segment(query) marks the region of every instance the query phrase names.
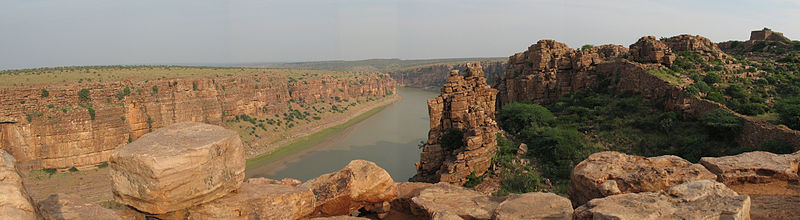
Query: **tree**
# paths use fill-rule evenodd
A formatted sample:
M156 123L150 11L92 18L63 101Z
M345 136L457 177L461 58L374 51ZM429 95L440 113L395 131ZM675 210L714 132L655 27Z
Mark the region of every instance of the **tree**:
M46 89L42 89L41 92L41 97L42 97L44 98L49 97L49 93Z
M502 108L497 117L503 129L512 133L516 134L528 127L538 127L551 125L555 120L552 112L551 112L546 108L540 105L520 103L510 103Z
M732 137L737 136L742 126L742 120L726 110L720 109L716 109L703 114L701 119L706 128L710 130L712 134L715 134L720 137Z
M89 90L84 88L85 89L82 89L78 92L78 96L81 101L89 101L91 99Z
M594 46L590 44L586 44L582 46L581 49L582 50L588 50L593 48Z

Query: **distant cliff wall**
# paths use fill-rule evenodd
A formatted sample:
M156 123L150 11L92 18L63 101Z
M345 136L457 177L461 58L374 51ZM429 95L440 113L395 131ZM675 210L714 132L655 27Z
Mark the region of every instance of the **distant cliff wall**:
M287 76L260 74L255 69L253 75L206 78L178 78L143 81L122 81L56 85L44 87L17 87L0 89L0 148L12 154L24 169L65 168L92 165L107 161L111 151L148 132L173 123L191 121L202 122L224 126L224 120L232 120L243 114L254 116L280 115L309 104L324 102L332 103L339 100L361 97L379 99L395 93L395 81L383 74L375 74L359 77L321 76L298 80ZM88 97L81 98L79 94L82 89L88 90ZM50 94L46 97L42 96L42 88Z
M460 63L458 64L439 64L402 70L388 73L399 83L397 85L418 88L425 88L433 90L436 90L446 83L452 70L466 71L467 67L465 63ZM506 62L502 61L493 61L491 62L482 62L482 69L485 73L485 77L490 85L494 82L502 77L506 68Z

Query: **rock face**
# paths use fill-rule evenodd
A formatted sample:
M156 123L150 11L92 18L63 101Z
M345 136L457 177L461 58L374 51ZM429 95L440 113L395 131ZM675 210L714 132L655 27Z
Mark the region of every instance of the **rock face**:
M541 40L530 46L527 51L513 55L509 59L509 64L504 78L496 83L494 87L498 89L498 107L511 102L527 100L537 103L543 103L553 101L565 94L585 88L593 84L596 80L596 75L591 72L596 65L628 54L628 49L618 45L604 45L585 50L575 50L570 48L565 44L551 40Z
M446 182L462 184L466 181L465 177L472 173L480 176L491 166L491 158L497 153L495 134L500 130L493 118L495 113L495 103L497 91L489 86L483 76L482 66L478 63L467 64L467 70L464 75L458 75L458 71L453 71L448 79L448 83L442 87L440 96L428 100L428 107L430 118L430 129L427 142L423 148L420 161L416 164L417 170L416 180L428 182ZM446 149L441 145L440 140L445 133L454 130L463 133L462 141L466 146L450 146L456 149Z
M18 219L22 220L33 219L39 219L35 205L23 185L21 176L15 165L15 159L9 154L3 150L0 150L0 219Z
M398 85L409 87L438 89L447 82L449 76L452 70L466 71L467 67L464 63L457 64L440 64L420 67L391 72L389 72L390 76L397 81ZM502 78L506 68L506 61L485 61L481 62L484 73L488 83L490 84Z
M800 164L800 152L793 154L786 154L780 155L768 152L757 151L739 154L734 156L714 157L705 157L701 158L700 163L718 176L717 180L728 185L747 183L767 183L778 180L785 181L794 181L798 180L798 164Z
M189 209L189 219L300 219L309 215L313 212L315 199L314 195L310 190L296 187L288 183L282 183L278 181L271 183L263 183L267 181L248 181L241 186L237 191L229 194L221 198Z
M680 35L664 39L663 41L672 51L677 52L686 51L690 51L699 53L701 58L711 58L715 59L724 60L730 59L730 56L728 55L719 48L717 44L712 42L707 38L697 35L682 34Z
M297 187L309 190L313 193L316 198L316 207L312 216L329 216L346 215L370 204L387 202L396 198L397 194L397 190L394 182L390 175L383 169L372 162L361 160L353 160L344 168L336 172L325 174L301 184Z
M578 206L594 199L618 194L644 192L653 192L666 189L687 182L708 179L713 180L717 177L701 165L691 163L684 159L671 155L648 158L610 151L594 153L576 166L571 175L571 184L568 191L574 205Z
M630 53L634 60L641 62L654 63L660 63L666 66L671 66L674 61L677 57L673 52L671 48L667 46L664 42L658 40L653 36L647 36L641 38L635 43L630 46Z
M86 219L109 220L116 220L121 218L111 210L103 208L95 204L87 202L79 196L60 193L58 194L53 194L46 199L39 202L39 207L43 215L44 219L61 220L79 220Z
M446 183L438 183L421 191L418 196L412 198L413 203L417 206L426 211L427 215L432 218L437 215L445 214L446 213L468 219L491 219L494 212L502 200L485 195L475 191L456 186Z
M660 219L750 219L750 197L738 194L721 183L710 180L700 180L675 186L665 191L624 194L591 200L587 204L577 208L574 213L576 219L635 219L639 220Z
M110 174L112 178L112 190L116 201L136 208L141 211L154 214L160 214L183 209L219 198L240 187L244 178L245 159L241 140L236 132L217 126L193 122L174 124L145 135L132 143L115 149L110 159Z
M122 80L107 82L68 83L46 86L0 88L0 149L7 151L18 160L20 169L31 170L46 168L68 169L72 167L93 166L107 161L113 149L124 145L146 133L174 123L194 121L224 126L223 120L233 120L241 114L262 118L273 115L287 113L290 109L313 112L313 109L301 107L323 102L332 103L339 99L379 99L396 92L394 80L385 74L354 75L310 73L300 80L269 69L245 69L219 68L217 77L191 78L166 78L157 80L141 81ZM301 124L295 123L294 129L305 130L320 125L312 123ZM77 94L83 89L89 90L90 100L82 101ZM141 67L143 72L158 71L156 67ZM41 97L43 88L49 92L49 96ZM271 141L280 141L281 135L276 135ZM91 106L94 116L88 108L79 106ZM128 95L123 95L126 88L130 91ZM260 143L252 146L261 146L269 143ZM282 131L287 128L275 126ZM199 67L197 71L207 71Z
M551 193L547 193L533 192L535 193L517 194L509 195L507 199L499 204L498 208L495 210L493 219L500 220L517 220L521 219L536 220L554 220L559 219L568 220L572 219L573 210L572 205L569 199Z
M786 37L781 33L779 32L775 32L769 29L765 28L764 29L751 32L750 40L753 41L790 41L790 39Z

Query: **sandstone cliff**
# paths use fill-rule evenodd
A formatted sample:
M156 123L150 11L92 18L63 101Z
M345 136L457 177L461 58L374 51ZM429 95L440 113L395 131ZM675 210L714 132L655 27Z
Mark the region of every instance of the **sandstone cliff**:
M456 64L438 64L401 70L397 71L389 72L392 78L396 80L400 86L431 89L436 90L446 83L449 75L452 70L464 71L468 67L463 63ZM482 62L482 69L489 85L503 77L503 75L506 69L506 62L502 61L493 61L489 62Z
M723 109L734 114L744 122L741 132L736 141L743 146L759 146L764 140L775 139L782 140L800 150L800 131L777 126L739 114L716 102L685 94L685 84L692 79L657 74L664 71L675 61L676 51L689 51L699 54L699 59L718 60L723 63L730 63L731 56L722 51L716 44L701 36L680 35L660 40L650 36L641 38L628 49L618 45L606 45L584 50L571 49L565 44L550 40L542 40L531 46L527 51L510 56L506 75L493 86L499 90L497 108L512 102L529 101L539 104L549 103L568 93L575 92L596 84L602 79L610 79L610 86L620 91L630 90L641 94L644 98L662 101L666 110L683 112L686 116L698 118L707 112L717 109Z
M61 168L79 167L101 163L108 160L111 150L128 143L148 132L178 122L193 121L221 125L242 115L252 116L252 129L260 129L274 136L265 137L270 143L286 137L289 131L308 129L319 124L316 119L342 114L343 109L369 101L382 99L395 93L395 82L386 74L278 74L266 69L243 69L241 74L225 74L226 69L221 69L217 76L168 78L152 80L118 80L110 82L59 83L29 87L0 88L0 144L0 148L9 152L18 160L22 169ZM264 144L245 139L246 151L252 151ZM47 90L48 95L44 96L42 90Z
M442 94L438 97L428 100L428 106L431 124L427 143L423 147L420 161L416 165L418 173L415 177L418 181L435 182L446 182L460 184L465 182L465 177L473 173L480 176L491 166L491 159L497 151L495 134L500 130L493 118L495 113L495 98L498 91L489 87L483 75L482 66L478 63L470 63L463 76L454 71L450 75L447 82L441 89ZM448 131L460 135L462 146L445 146L441 139Z

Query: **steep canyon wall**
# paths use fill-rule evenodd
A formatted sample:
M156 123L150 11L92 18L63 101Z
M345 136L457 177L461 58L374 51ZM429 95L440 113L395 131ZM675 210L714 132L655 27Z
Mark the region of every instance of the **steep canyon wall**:
M167 78L145 81L124 80L111 82L76 83L31 87L0 88L0 148L12 154L23 169L66 168L93 165L107 161L112 150L127 143L148 132L173 123L191 121L222 125L229 120L238 119L241 114L259 117L284 114L295 109L309 108L316 103L333 103L340 100L378 100L396 93L394 80L384 74L333 76L324 75L297 79L291 76L276 74L264 74L258 69L252 69L252 74L217 77L193 78ZM88 90L88 98L79 95L83 89ZM48 96L41 95L43 89L48 91Z

